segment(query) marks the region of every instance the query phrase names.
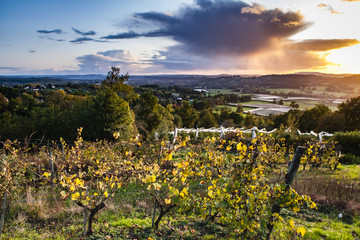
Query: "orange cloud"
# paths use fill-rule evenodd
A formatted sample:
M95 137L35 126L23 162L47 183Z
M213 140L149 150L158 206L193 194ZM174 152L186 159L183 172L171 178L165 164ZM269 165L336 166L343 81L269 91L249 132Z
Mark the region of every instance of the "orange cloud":
M352 46L357 44L360 43L360 41L356 39L307 39L309 40L305 40L298 42L293 42L288 45L287 48L292 50L311 51L319 52L323 51L327 51L340 48Z

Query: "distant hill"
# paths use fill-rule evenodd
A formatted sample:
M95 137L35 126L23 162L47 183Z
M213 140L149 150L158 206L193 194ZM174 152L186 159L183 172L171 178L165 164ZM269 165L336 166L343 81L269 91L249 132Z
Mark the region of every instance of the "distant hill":
M225 88L232 89L248 87L275 88L296 88L322 86L334 86L342 88L348 88L354 85L360 86L360 74L343 74L339 75L333 74L311 73L297 73L293 74L277 74L258 76L226 75L136 75L130 76L129 84L134 85L144 85L155 84L161 86L173 86L173 85L193 88L197 87L214 88ZM93 74L89 75L57 75L35 76L0 76L0 85L8 86L21 85L28 83L53 84L82 83L92 83L101 82L106 76L104 75Z

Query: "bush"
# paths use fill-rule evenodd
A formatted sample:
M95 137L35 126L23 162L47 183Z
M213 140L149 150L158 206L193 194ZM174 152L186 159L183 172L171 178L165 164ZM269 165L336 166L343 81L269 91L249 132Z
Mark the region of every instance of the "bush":
M353 131L349 132L337 132L334 136L334 140L341 146L341 150L346 153L349 153L354 154L358 156L360 156L360 131Z
M343 164L360 164L360 156L356 156L352 154L346 154L342 156L341 156L339 160L340 163Z

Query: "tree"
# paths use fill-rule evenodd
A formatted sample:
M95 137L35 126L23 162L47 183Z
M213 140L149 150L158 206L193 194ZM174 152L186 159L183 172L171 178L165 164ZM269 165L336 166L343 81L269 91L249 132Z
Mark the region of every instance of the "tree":
M133 88L129 85L127 83L129 79L129 75L128 74L122 75L120 75L120 68L115 67L111 67L111 71L108 72L106 79L102 82L102 86L105 86L110 88L114 91L121 97L127 101L132 102L132 101L137 99L138 97Z
M316 131L321 132L319 131L324 131L332 133L333 132L340 131L344 130L344 126L346 126L346 122L345 117L342 113L336 112L334 113L327 113L323 115L318 119Z
M91 107L89 114L90 115L87 121L87 126L84 132L91 139L111 139L114 132L119 132L121 138L124 139L131 137L135 130L134 125L134 113L130 110L129 103L120 97L111 89L106 87L99 91L98 91L93 100L93 104Z
M161 131L168 131L165 129L172 128L168 125L172 125L172 120L173 120L172 116L170 117L172 110L170 106L166 109L158 103L158 98L151 92L147 92L142 94L136 103L134 110L136 117L136 124L139 131L145 138L152 133L162 124Z
M194 127L194 125L198 117L198 112L192 107L188 101L185 101L182 103L182 107L179 108L177 112L178 114L181 118L183 125L183 127L189 128Z
M236 111L238 113L243 113L244 109L243 111L243 107L240 103L239 105L238 103Z
M213 114L211 109L205 109L200 112L199 117L197 124L198 127L202 127L206 128L217 127L217 122L215 118L214 114Z
M8 104L9 100L1 93L0 94L0 112L3 112L7 110L8 106L9 102Z
M299 108L299 103L298 105L295 101L291 101L290 106L291 108L295 108L295 109Z
M360 96L353 98L349 99L345 102L340 104L338 108L339 108L339 113L343 114L345 118L346 124L346 130L351 130L360 129Z
M301 116L299 122L299 128L303 131L308 131L315 130L317 126L317 123L320 117L325 114L329 113L332 111L327 106L319 104L314 107L310 109L307 109Z

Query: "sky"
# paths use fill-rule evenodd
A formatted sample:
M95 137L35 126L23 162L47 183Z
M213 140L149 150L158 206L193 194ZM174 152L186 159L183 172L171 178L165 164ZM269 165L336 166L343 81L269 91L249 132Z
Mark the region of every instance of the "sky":
M154 74L263 74L300 72L349 73L359 73L360 39L358 27L360 20L360 0L261 0L249 1L227 0L61 0L0 0L0 75L23 75L94 74L106 74L112 66L120 67L122 73L133 75Z

